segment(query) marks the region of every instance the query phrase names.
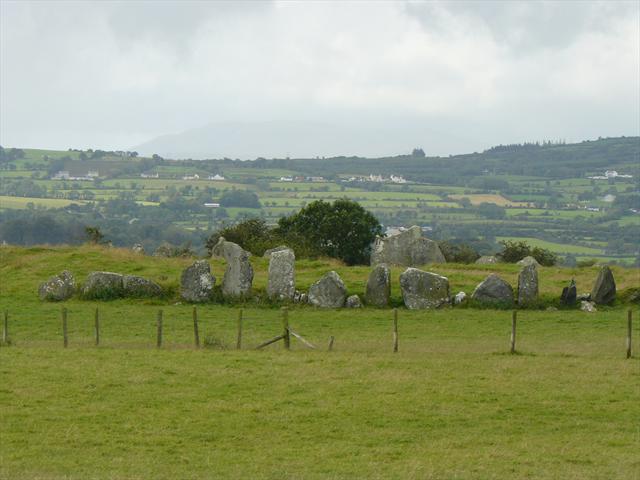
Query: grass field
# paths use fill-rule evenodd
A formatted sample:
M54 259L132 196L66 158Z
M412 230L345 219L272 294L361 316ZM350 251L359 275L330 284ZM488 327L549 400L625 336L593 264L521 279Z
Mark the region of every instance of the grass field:
M58 208L65 207L73 203L78 204L82 204L86 202L79 200L56 199L46 198L24 197L0 196L0 209L27 209L29 204L33 204L34 206L38 206L50 208Z
M497 237L497 240L523 241L532 246L548 249L554 252L588 255L602 255L604 252L600 249L593 248L576 245L570 245L551 242L534 238L512 237Z
M125 300L97 303L75 299L64 303L69 312L69 349L63 349L59 305L37 301L37 283L66 267L81 281L90 270L112 270L148 276L175 292L179 272L190 260L141 257L124 250L94 247L0 248L0 308L8 310L12 347L0 347L0 479L338 478L495 479L509 478L630 479L640 470L638 427L640 365L637 358L625 360L626 305L602 308L597 312L527 310L519 313L517 355L508 355L510 311L462 309L399 312L400 352L391 353L391 309L323 310L292 306L289 320L293 329L321 348L313 352L294 339L289 353L279 343L259 352L250 348L282 331L279 309L265 305L244 304L243 351L235 351L237 306L209 305L199 306L201 338L215 340L216 348L194 349L191 307L172 298L161 300ZM368 267L347 268L333 261L298 261L297 284L304 289L327 270L339 270L350 292L362 293ZM492 270L514 283L518 268L512 265L470 266L449 264L432 267L450 278L453 289L468 291ZM576 276L581 291L589 288L597 269L541 268L542 296L555 297L567 279ZM614 268L620 290L639 285L638 270ZM164 310L164 347L156 349L155 314L160 307ZM93 308L101 309L102 346L93 346ZM266 285L266 260L254 258L257 292ZM397 277L401 269L393 269L393 303L399 304ZM211 260L213 271L219 278L224 264ZM329 336L335 336L334 352L325 351ZM640 345L637 320L633 340Z

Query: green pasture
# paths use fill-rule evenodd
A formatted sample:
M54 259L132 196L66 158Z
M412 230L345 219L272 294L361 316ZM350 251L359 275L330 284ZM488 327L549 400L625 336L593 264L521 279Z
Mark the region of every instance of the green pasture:
M556 243L529 237L496 237L497 240L502 240L525 241L531 246L544 248L555 252L592 255L599 255L603 254L603 250L599 249L575 245L571 245Z

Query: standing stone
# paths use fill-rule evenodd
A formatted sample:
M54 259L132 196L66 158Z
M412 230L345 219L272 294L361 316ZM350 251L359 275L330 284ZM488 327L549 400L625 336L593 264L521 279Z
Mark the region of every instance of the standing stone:
M517 262L517 265L522 266L526 266L533 265L540 266L539 262L533 257L531 256L527 256Z
M365 300L368 305L372 305L378 307L384 307L389 304L390 294L390 268L385 264L380 264L374 267L369 276L366 287Z
M518 289L517 296L519 305L524 305L534 303L538 298L538 276L537 269L535 264L531 264L522 268L522 269L518 277Z
M577 302L577 289L576 284L574 279L572 279L569 285L563 288L561 296L560 301L562 305L571 306L575 305Z
M422 236L422 229L418 226L413 226L405 231L385 238L381 237L377 237L372 248L371 259L371 265L375 266L382 263L412 267L424 265L432 263L446 263L445 257L440 250L436 242Z
M207 260L199 260L184 270L181 276L181 294L182 298L190 302L205 302L211 300L213 296L213 290L216 280L211 274L210 266Z
M83 295L89 299L109 299L121 297L124 295L123 275L111 272L92 272L88 275L83 288Z
M249 260L251 254L235 243L227 241L221 236L212 250L212 255L224 258L227 264L222 284L222 292L224 296L232 297L249 296L251 292L253 277L254 275L253 268Z
M361 308L362 304L360 299L358 295L351 295L346 299L345 306L347 308Z
M132 247L132 251L135 253L143 255L146 253L144 248L142 244L138 243Z
M40 284L38 291L40 299L48 301L61 301L66 300L74 294L76 288L75 279L71 272L66 270L57 275L53 276L46 281Z
M331 271L326 274L309 288L308 297L309 303L315 306L327 308L339 308L344 305L346 297L346 287L338 274L334 271Z
M495 264L499 263L498 257L494 256L482 256L476 260L475 263L478 264Z
M449 282L447 278L433 273L424 271L414 268L409 268L400 275L400 283L403 299L407 308L412 309L422 309L437 308L450 302L449 287Z
M271 253L268 272L268 276L267 295L271 298L286 300L293 300L295 293L295 257L294 252L289 248L284 250L278 250Z
M591 292L591 300L597 304L601 304L606 305L614 302L616 294L616 286L613 274L611 270L608 266L603 266L600 271Z
M153 256L158 257L166 257L166 258L175 256L175 247L174 247L166 242L163 243L157 247L153 254Z
M123 277L123 283L124 295L128 297L149 297L160 296L162 293L162 288L156 283L147 279L137 276L127 275Z
M510 284L505 281L495 274L490 274L486 279L477 286L471 296L472 300L479 301L477 302L492 304L513 305L513 290Z

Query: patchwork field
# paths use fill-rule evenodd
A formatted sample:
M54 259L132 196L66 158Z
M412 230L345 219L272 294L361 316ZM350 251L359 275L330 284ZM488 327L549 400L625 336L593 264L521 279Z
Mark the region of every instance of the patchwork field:
M252 348L282 331L279 308L265 303L198 306L200 335L207 348L193 348L192 306L176 301L179 271L192 260L140 257L122 249L91 248L0 248L0 308L8 310L11 346L0 346L0 478L22 479L265 478L514 478L627 479L638 471L637 438L639 358L625 359L626 304L600 308L598 312L526 310L519 312L517 355L508 355L510 322L509 311L454 308L424 312L399 309L399 353L392 353L392 313L391 309L321 310L308 307L291 307L290 326L319 348L310 351L294 338L291 352L278 343L258 352ZM59 304L40 303L36 294L38 282L66 267L81 281L92 269L134 273L159 281L171 294L162 300L121 300L98 303L75 299L64 303L69 317L69 348L63 349ZM363 293L368 267L347 268L329 260L297 262L297 285L304 290L327 270L337 269L351 293ZM469 291L492 270L514 283L518 268L511 265L469 266L449 264L431 268L450 277L453 290ZM546 302L556 302L560 287L573 276L581 291L589 289L597 269L564 269L541 268L541 287ZM613 268L620 290L639 286L638 270ZM258 294L265 288L266 260L253 258ZM156 349L156 310L164 310L164 345ZM238 309L244 308L243 350L235 350ZM101 346L94 347L93 314L98 306L101 320ZM400 305L396 268L393 273L394 305ZM212 259L213 273L220 279L225 265ZM632 341L640 347L637 311ZM335 337L333 352L326 351L330 335Z

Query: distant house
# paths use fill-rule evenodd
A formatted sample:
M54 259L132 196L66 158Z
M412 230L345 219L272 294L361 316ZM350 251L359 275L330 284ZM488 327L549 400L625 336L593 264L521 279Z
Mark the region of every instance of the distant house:
M619 174L617 171L613 170L608 170L602 175L590 176L589 179L596 179L605 180L613 178L633 178L633 176L628 174Z
M390 178L391 182L399 184L402 184L407 183L407 180L400 176L391 175Z
M82 181L93 181L98 177L98 172L90 172L86 175L82 176L72 176L69 171L57 171L51 178L55 180L59 180Z
M87 173L87 177L92 178L98 178L99 176L99 171L90 171Z
M220 206L220 204L218 203L204 203L204 207L211 208L219 208Z
M193 174L195 175L187 175L183 176L183 180L199 180L200 178L201 177L197 174Z
M611 203L611 202L615 201L616 197L616 196L612 194L608 194L604 196L602 200L605 202Z
M324 177L320 176L310 176L306 177L306 180L312 182L323 182L325 181Z
M52 177L52 179L61 180L66 180L70 178L70 176L69 171L57 171Z
M209 180L216 181L224 181L225 179L225 177L219 174L214 174L216 175L210 175L206 178Z
M280 181L283 182L292 182L294 181L293 177L288 177L282 176L284 177L280 177Z
M155 179L159 178L159 173L155 172L157 173L141 173L140 176L141 178L150 179Z

